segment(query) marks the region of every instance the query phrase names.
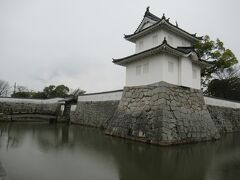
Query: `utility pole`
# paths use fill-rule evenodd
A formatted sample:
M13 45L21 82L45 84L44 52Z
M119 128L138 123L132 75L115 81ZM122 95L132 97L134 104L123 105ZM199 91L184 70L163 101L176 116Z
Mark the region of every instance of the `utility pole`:
M16 81L14 84L14 89L13 94L15 98L16 88Z

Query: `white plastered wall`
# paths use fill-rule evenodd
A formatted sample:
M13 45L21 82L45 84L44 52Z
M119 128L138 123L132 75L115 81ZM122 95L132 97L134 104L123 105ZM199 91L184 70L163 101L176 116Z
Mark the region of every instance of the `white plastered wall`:
M124 91L118 91L116 92L105 92L97 94L87 94L80 96L78 96L78 102L85 101L111 101L120 100L122 96L122 92Z
M179 80L179 77L178 58L174 56L172 56L165 54L160 54L162 55L158 55L145 58L131 63L126 66L126 86L135 86L152 84L157 82L164 81L173 84L180 85L178 84ZM148 72L144 71L143 67L147 64L148 64ZM137 75L137 67L141 67L141 73ZM169 72L169 61L173 67L171 68Z
M167 54L164 54L163 59L164 59L163 64L163 81L173 84L178 85L180 85L179 78L179 74L181 74L181 69L179 67L179 61L178 57ZM156 82L158 82L157 80Z
M205 103L208 105L219 106L233 108L240 108L240 103L238 102L229 101L220 99L218 99L210 97L204 97Z
M179 84L183 86L189 87L197 89L200 89L201 87L201 68L197 65L193 63L192 62L190 58L191 57L182 57L180 61L179 62L180 67L178 68L182 69L180 71L180 76L179 74L180 80Z
M163 29L153 32L148 34L140 38L136 41L135 52L136 53L141 52L159 45L162 44L163 41L165 37L166 37L168 44L169 44L174 47L185 46L190 46L192 45L191 42L172 32L167 31ZM156 37L157 39L157 40L155 39ZM153 40L154 39L156 40Z
M192 64L191 60L187 57L181 57L179 63L179 70L180 68L179 73L180 71L179 76L179 82L180 80L179 84L183 86L189 87L193 87L192 80Z
M192 64L192 77L191 75L192 79L192 87L196 89L200 89L201 87L201 69L198 65ZM194 75L194 70L196 74L196 76L194 76Z
M154 56L142 59L131 63L126 66L126 86L132 86L145 85L160 81L163 81L163 55L158 55L160 56ZM148 64L148 73L143 73L143 68L144 64ZM136 69L136 68L140 66L141 68L141 73L139 74L137 74Z
M197 89L200 89L200 67L192 63L190 57L183 57L179 58L175 56L168 54L164 53L137 60L133 62L126 65L126 86L135 86L146 85L156 83L162 81L177 85L184 86ZM148 64L148 71L144 73L144 65ZM137 73L137 68L141 67L140 73ZM194 71L195 75L192 75Z

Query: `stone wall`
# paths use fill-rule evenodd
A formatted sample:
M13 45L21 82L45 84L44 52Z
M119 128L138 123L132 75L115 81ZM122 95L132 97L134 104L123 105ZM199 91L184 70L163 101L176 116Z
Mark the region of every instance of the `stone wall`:
M11 117L6 115L17 114L37 114L48 115L57 116L60 112L60 105L58 102L59 99L43 100L36 100L7 98L0 98L0 120L7 120L11 119ZM14 119L18 120L22 120L25 118L19 117ZM31 117L27 115L26 118L28 119L32 119ZM35 117L36 116L32 117L35 118Z
M220 138L220 134L230 132L240 131L240 108L232 108L239 107L240 103L208 97L203 97L202 92L199 90L169 84L164 82L160 82L152 85L132 87L125 87L123 93L121 90L101 93L87 94L78 98L78 104L71 113L70 122L87 126L100 127L104 127L106 134L134 140L157 144L166 145L204 141Z
M220 137L219 133L209 113L204 101L202 93L200 90L193 89L167 84L169 83L162 82L152 85L133 87L125 87L124 89L122 98L114 115L108 123L106 127L105 133L109 135L156 144L166 145L184 143L197 142L221 138Z
M57 113L58 110L59 112L59 104L55 103L48 104L44 104L28 103L23 103L5 102L0 102L0 113L8 114L11 113L31 113L46 114L53 115Z
M225 107L217 106L207 105L208 110L216 126L220 133L222 133L235 132L240 131L240 109L234 108Z
M107 121L111 119L118 106L119 102L120 101L79 101L78 103L75 111L71 111L70 118L71 122L74 123L88 126L99 127L103 127L106 125Z

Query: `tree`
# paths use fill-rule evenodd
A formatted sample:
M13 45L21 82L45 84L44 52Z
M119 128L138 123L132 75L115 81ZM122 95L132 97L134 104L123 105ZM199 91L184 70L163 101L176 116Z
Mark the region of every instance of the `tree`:
M56 86L54 85L49 85L49 86L44 88L43 91L44 95L45 93L46 98L49 98L54 97L54 90Z
M51 85L49 86L44 88L43 93L45 93L46 98L50 98L61 97L63 98L68 96L69 89L68 87L64 85L60 85L56 86L55 85Z
M78 88L79 89L71 90L71 91L68 96L70 98L74 101L72 102L77 102L78 99L78 95L79 96L83 94L87 92L83 90L82 90Z
M26 87L22 86L17 86L16 88L16 92L11 95L12 97L19 98L28 98L41 99L54 98L59 97L63 98L71 96L72 98L73 94L69 94L69 90L70 91L68 87L64 85L59 85L57 86L53 85L49 85L42 90L44 91L36 91L38 92L33 91L29 91ZM78 89L74 91L74 95L76 96L85 93L85 91Z
M16 88L16 92L14 92L11 96L11 97L16 98L31 98L32 94L33 93L26 88L28 87L22 86L17 86Z
M69 95L71 97L77 97L81 95L86 93L87 92L78 88L74 90L72 89Z
M63 85L60 85L56 87L54 91L56 92L54 92L55 96L56 97L62 97L63 98L68 96L69 88L67 86Z
M32 98L35 99L46 99L47 98L45 93L41 91L35 92L33 90L32 94Z
M235 67L231 67L218 72L219 73L216 73L214 78L209 84L206 93L211 96L227 99L240 101L240 74L239 72L240 68L236 66Z
M224 47L224 43L220 40L216 38L216 41L211 40L209 36L205 36L202 42L198 43L195 47L196 51L202 60L208 61L211 66L206 68L202 70L201 74L202 80L202 87L206 89L207 86L213 78L214 73L215 74L219 72L217 71L223 71L223 70L232 66L238 62L237 58L231 50Z
M9 83L7 81L1 80L0 81L0 96L7 96L8 92L10 88Z

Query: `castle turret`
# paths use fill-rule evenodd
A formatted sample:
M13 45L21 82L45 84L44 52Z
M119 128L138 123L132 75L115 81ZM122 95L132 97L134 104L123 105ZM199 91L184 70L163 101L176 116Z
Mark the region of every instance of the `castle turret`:
M175 25L170 22L169 18L166 18L164 13L160 19L149 11L149 7L148 6L140 24L134 33L129 35L124 36L125 39L135 44L135 54L123 58L113 59L113 63L127 67L126 68L126 86L131 86L146 85L164 81L176 85L189 87L197 89L200 89L200 73L202 68L208 65L208 64L200 59L194 50L193 46L203 38L195 36L197 34L191 34L179 27L178 23Z

